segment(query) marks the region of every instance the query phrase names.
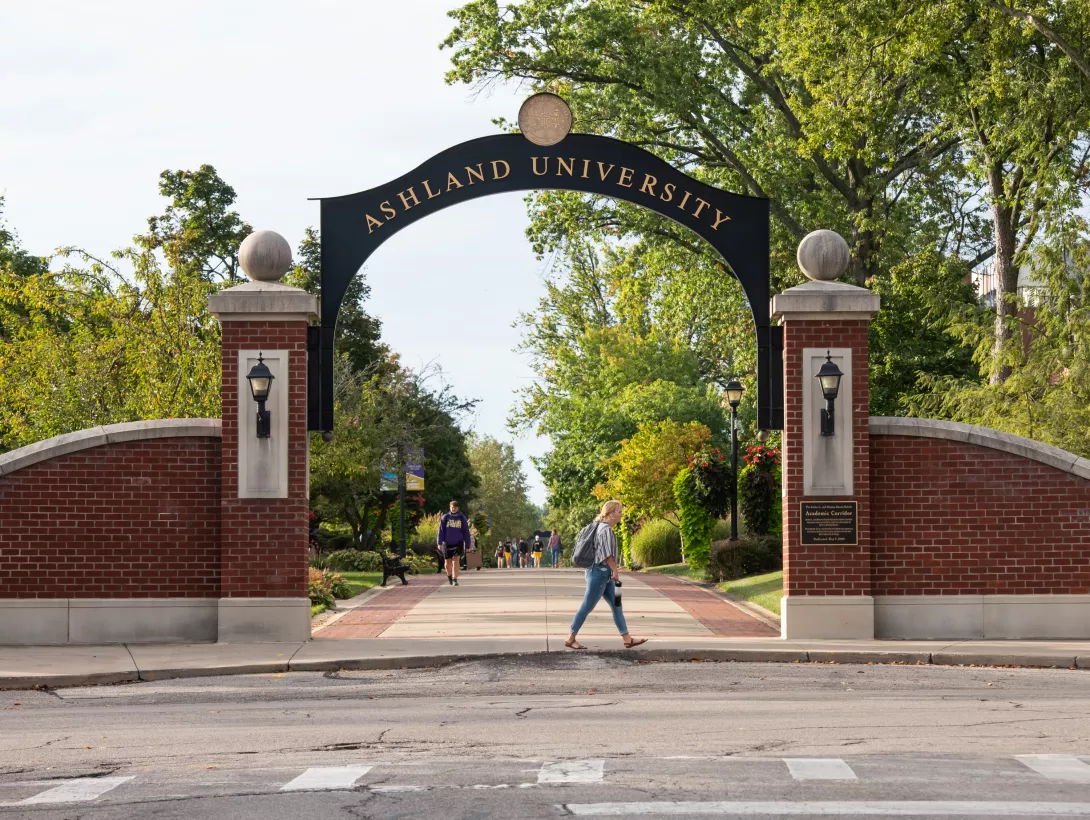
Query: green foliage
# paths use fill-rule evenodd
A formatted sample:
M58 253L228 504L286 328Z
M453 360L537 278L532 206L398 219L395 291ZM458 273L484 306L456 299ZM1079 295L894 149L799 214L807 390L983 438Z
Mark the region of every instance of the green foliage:
M673 487L679 520L683 554L686 562L693 570L702 573L706 571L710 560L711 534L716 522L710 517L699 500L692 469L687 467L676 474Z
M413 545L422 545L434 550L438 540L438 531L441 517L441 513L435 513L421 519L417 525L415 531L412 541Z
M722 581L745 577L782 568L782 541L778 536L760 535L743 538L736 541L725 540L713 542L708 572L714 581Z
M638 567L651 567L677 563L682 560L681 537L678 527L664 520L659 519L647 522L640 530L631 537L631 552L634 565Z
M370 551L364 552L357 550L340 550L312 559L311 566L323 569L339 571L373 572L382 570L382 559L378 552Z
M779 532L782 527L782 521L777 521L781 500L781 488L779 463L780 457L778 448L755 445L748 448L745 456L746 466L740 472L738 487L740 522L746 534L752 536L761 536Z
M639 562L635 562L632 551L632 541L634 533L638 525L638 519L628 510L624 510L621 520L616 527L616 531L621 554L622 562L625 567L632 568L646 565Z
M468 450L471 465L480 482L471 501L473 507L491 519L492 525L488 532L483 532L474 519L474 525L481 534L493 533L498 538L526 536L538 526L538 511L529 501L526 477L512 445L488 436L470 436Z
M781 602L783 595L783 571L773 572L722 583L719 585L722 590L752 602L778 615L781 614Z
M729 460L719 448L705 446L688 458L688 466L692 470L694 486L697 498L710 517L717 520L723 518L729 514L733 472Z
M661 422L641 424L633 438L622 442L619 452L604 464L609 477L607 482L593 489L598 500L619 499L635 518L663 518L676 509L673 486L675 475L685 466L687 455L711 437L707 427L695 422L684 425L669 420Z
M335 606L335 598L332 587L333 581L332 573L312 568L309 570L308 593L312 605L323 605L328 608Z

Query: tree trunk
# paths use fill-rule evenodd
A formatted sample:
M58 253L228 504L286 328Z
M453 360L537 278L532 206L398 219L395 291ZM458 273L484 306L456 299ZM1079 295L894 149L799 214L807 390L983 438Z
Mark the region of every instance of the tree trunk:
M1017 313L1018 270L1015 263L1016 239L1016 210L1013 203L1007 201L1002 167L997 163L992 163L989 169L989 185L991 190L995 247L993 278L995 294L995 335L993 351L993 364L989 380L992 385L1002 383L1010 377L1012 370L1004 361L1006 350L1020 334L1014 334L1011 329L1011 320Z

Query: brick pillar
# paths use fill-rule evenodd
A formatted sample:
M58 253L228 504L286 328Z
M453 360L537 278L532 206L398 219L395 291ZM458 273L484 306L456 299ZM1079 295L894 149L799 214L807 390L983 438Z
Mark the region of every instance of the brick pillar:
M833 281L847 265L847 246L838 235L823 230L804 239L799 251L800 265L812 280L773 298L773 314L784 327L785 423L783 434L783 478L784 596L781 634L786 638L874 638L870 553L868 334L870 317L879 309L879 297L866 289ZM844 374L834 408L835 430L833 436L820 436L820 414L825 404L815 375L828 354ZM813 258L815 248L807 242L833 244L836 255ZM842 517L852 506L840 502L855 502L855 536ZM809 509L808 541L820 542L804 544L802 514L804 503ZM815 527L813 521L840 521L840 525Z
M317 299L306 292L277 282L290 267L292 253L286 241L276 233L260 231L247 238L240 249L240 262L252 281L214 294L208 305L222 325L222 415L221 584L218 614L218 638L220 642L309 640L310 614L307 584L308 515L309 511L307 408L307 327L317 315ZM270 437L257 438L256 408L246 376L260 354L274 376L266 408L271 414Z

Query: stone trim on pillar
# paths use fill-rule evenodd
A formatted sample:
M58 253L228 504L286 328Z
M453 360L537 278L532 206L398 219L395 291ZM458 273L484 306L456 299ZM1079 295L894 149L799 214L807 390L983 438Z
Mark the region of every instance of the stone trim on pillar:
M827 230L806 236L799 248L799 263L811 281L773 297L772 312L784 327L785 419L783 434L783 491L784 589L781 628L783 638L869 639L874 637L874 605L871 586L870 549L868 335L870 317L880 308L880 298L866 289L833 281L846 267L849 255L843 239ZM804 501L849 501L857 504L857 544L801 546L801 508ZM847 437L831 442L820 437L820 394L815 385L815 354L830 351L844 373L836 405L836 436ZM825 254L813 254L815 243Z
M247 237L240 250L240 260L251 281L212 295L208 308L222 325L222 382L221 587L218 614L219 642L308 640L310 636L310 608L308 596L308 525L307 336L309 323L318 317L318 299L302 290L276 282L291 266L290 246L279 235L264 230ZM266 406L272 413L270 438L256 441L256 409L246 379L245 363L262 351L275 377ZM259 466L276 472L271 476L259 476Z

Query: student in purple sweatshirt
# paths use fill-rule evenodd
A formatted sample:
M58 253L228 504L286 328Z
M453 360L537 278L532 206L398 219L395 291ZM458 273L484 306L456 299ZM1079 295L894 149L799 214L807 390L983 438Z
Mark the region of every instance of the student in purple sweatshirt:
M470 542L470 525L465 515L459 511L459 505L457 501L450 501L449 512L441 517L438 533L437 548L442 554L445 561L448 584L458 586L458 575L460 567L459 556L466 549Z

